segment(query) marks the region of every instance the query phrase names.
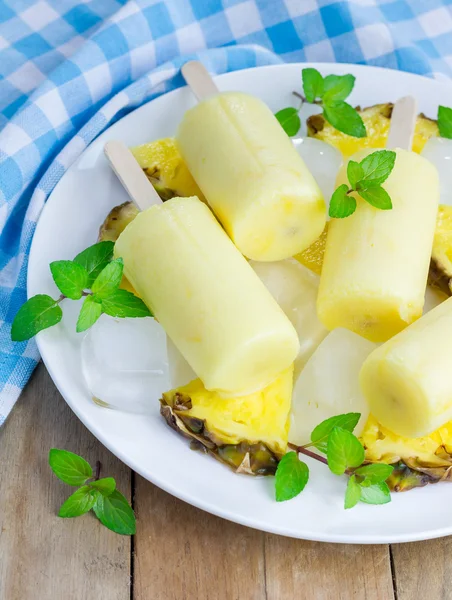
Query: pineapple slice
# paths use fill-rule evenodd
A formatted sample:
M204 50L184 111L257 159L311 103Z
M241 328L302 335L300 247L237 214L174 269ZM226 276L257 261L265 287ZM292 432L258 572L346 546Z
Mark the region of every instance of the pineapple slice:
M361 435L361 440L365 448L367 462L382 462L393 464L395 469L387 483L393 491L407 491L416 487L421 487L431 483L452 479L452 421L446 424L428 436L417 438L408 438L396 435L379 424L374 417L370 416Z
M452 206L444 205L440 205L438 213L437 221L432 251L432 257L429 274L429 284L440 289L448 295L452 295L452 284L451 280L452 276Z
M171 427L194 442L195 449L202 449L229 466L236 472L254 475L271 475L275 473L278 461L286 451L288 441L289 421L293 383L293 366L280 374L276 380L261 391L240 397L224 397L215 392L207 391L199 379L194 380L186 385L163 394L161 401L161 413Z
M356 107L363 120L366 127L367 137L361 138L356 138L340 132L327 122L322 115L313 115L307 119L308 136L320 139L338 148L345 157L351 156L359 150L366 148L385 148L393 106L392 102L385 104L379 104L363 109ZM429 138L438 135L437 122L428 118L422 112L417 119L413 148L414 152L420 152Z
M321 275L324 254L328 229L328 222L326 222L325 227L319 238L315 241L306 249L293 257L303 265L315 273Z
M180 154L174 138L164 138L132 148L130 148L137 161L159 194L163 201L167 200L175 196L179 196L186 197L195 196L204 201L206 201L200 189L193 178Z

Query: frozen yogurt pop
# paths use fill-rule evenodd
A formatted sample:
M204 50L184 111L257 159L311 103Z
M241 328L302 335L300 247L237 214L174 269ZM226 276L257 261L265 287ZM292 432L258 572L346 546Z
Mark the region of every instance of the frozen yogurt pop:
M370 205L355 193L357 205L356 211L347 218L330 220L317 304L318 316L327 328L344 327L374 342L384 342L421 316L422 312L439 200L439 186L437 170L430 162L417 154L399 147L394 149L396 155L395 166L383 186L391 197L393 208L389 210L381 210ZM338 173L337 185L348 184L346 164ZM358 162L375 150L362 150L351 158ZM392 119L396 119L396 109Z
M294 361L299 349L298 337L290 321L221 227L207 206L196 197L174 199L154 205L142 212L128 225L115 244L115 255L123 258L125 275L155 316L175 345L207 388L231 395L249 393L267 385Z
M260 261L275 261L290 257L308 247L321 233L325 225L326 209L320 189L286 134L268 107L260 100L247 94L235 92L220 93L200 63L192 62L183 66L182 73L202 102L186 112L179 127L176 138L181 153L191 173L206 197L211 208L239 250L249 258ZM203 78L200 86L198 74Z
M449 298L403 331L373 351L364 362L360 375L361 388L367 400L371 412L380 423L398 435L413 438L420 437L428 435L452 419L452 380L450 376L452 369L452 298Z

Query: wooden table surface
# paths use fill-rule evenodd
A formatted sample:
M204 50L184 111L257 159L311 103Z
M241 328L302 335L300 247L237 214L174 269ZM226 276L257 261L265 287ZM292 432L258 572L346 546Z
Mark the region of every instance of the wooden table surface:
M0 600L229 600L385 600L452 599L452 538L398 545L363 546L314 543L271 535L243 527L210 515L172 497L133 473L98 442L74 415L57 391L44 367L40 365L6 423L0 430ZM55 515L71 489L57 480L48 467L47 458L50 447L64 448L83 455L91 464L101 460L104 474L114 476L119 489L131 499L137 516L137 535L133 538L116 535L105 528L91 515L63 520Z

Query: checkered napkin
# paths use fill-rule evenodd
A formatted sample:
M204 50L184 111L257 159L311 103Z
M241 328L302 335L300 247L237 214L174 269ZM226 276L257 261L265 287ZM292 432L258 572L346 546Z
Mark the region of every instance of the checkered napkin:
M5 419L40 358L34 341L13 344L10 340L11 322L20 305L25 301L27 261L31 240L44 202L68 167L96 136L115 121L143 103L183 84L178 68L189 58L198 57L215 73L286 61L334 61L372 64L441 77L452 75L452 0L154 0L0 0L0 426Z

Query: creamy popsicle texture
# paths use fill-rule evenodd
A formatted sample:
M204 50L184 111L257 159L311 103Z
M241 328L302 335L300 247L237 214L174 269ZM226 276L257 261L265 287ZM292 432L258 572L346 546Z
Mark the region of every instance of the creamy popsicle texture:
M425 436L452 419L452 298L449 298L403 331L373 351L365 361L360 373L360 382L363 393L367 400L371 412L380 423L398 435L412 438Z
M195 197L173 199L142 212L128 225L115 244L115 255L123 258L125 275L155 316L175 345L207 388L232 395L254 392L270 383L280 372L289 367L297 355L299 348L297 333L281 309L216 220L208 207Z
M226 92L210 97L186 112L178 130L176 138L181 153L189 169L212 209L235 244L244 255L252 259L262 261L274 261L290 257L308 247L321 233L325 225L326 213L325 205L320 189L288 137L267 106L260 99L241 93Z
M327 328L344 327L374 342L384 342L421 316L422 312L439 200L439 186L437 170L429 161L414 153L397 149L394 169L383 185L391 197L393 206L392 210L381 210L373 207L355 194L357 205L356 211L348 218L330 220L322 270L317 307L319 318ZM348 183L345 164L338 173L337 186ZM364 150L353 156L353 160L359 161L375 150Z

